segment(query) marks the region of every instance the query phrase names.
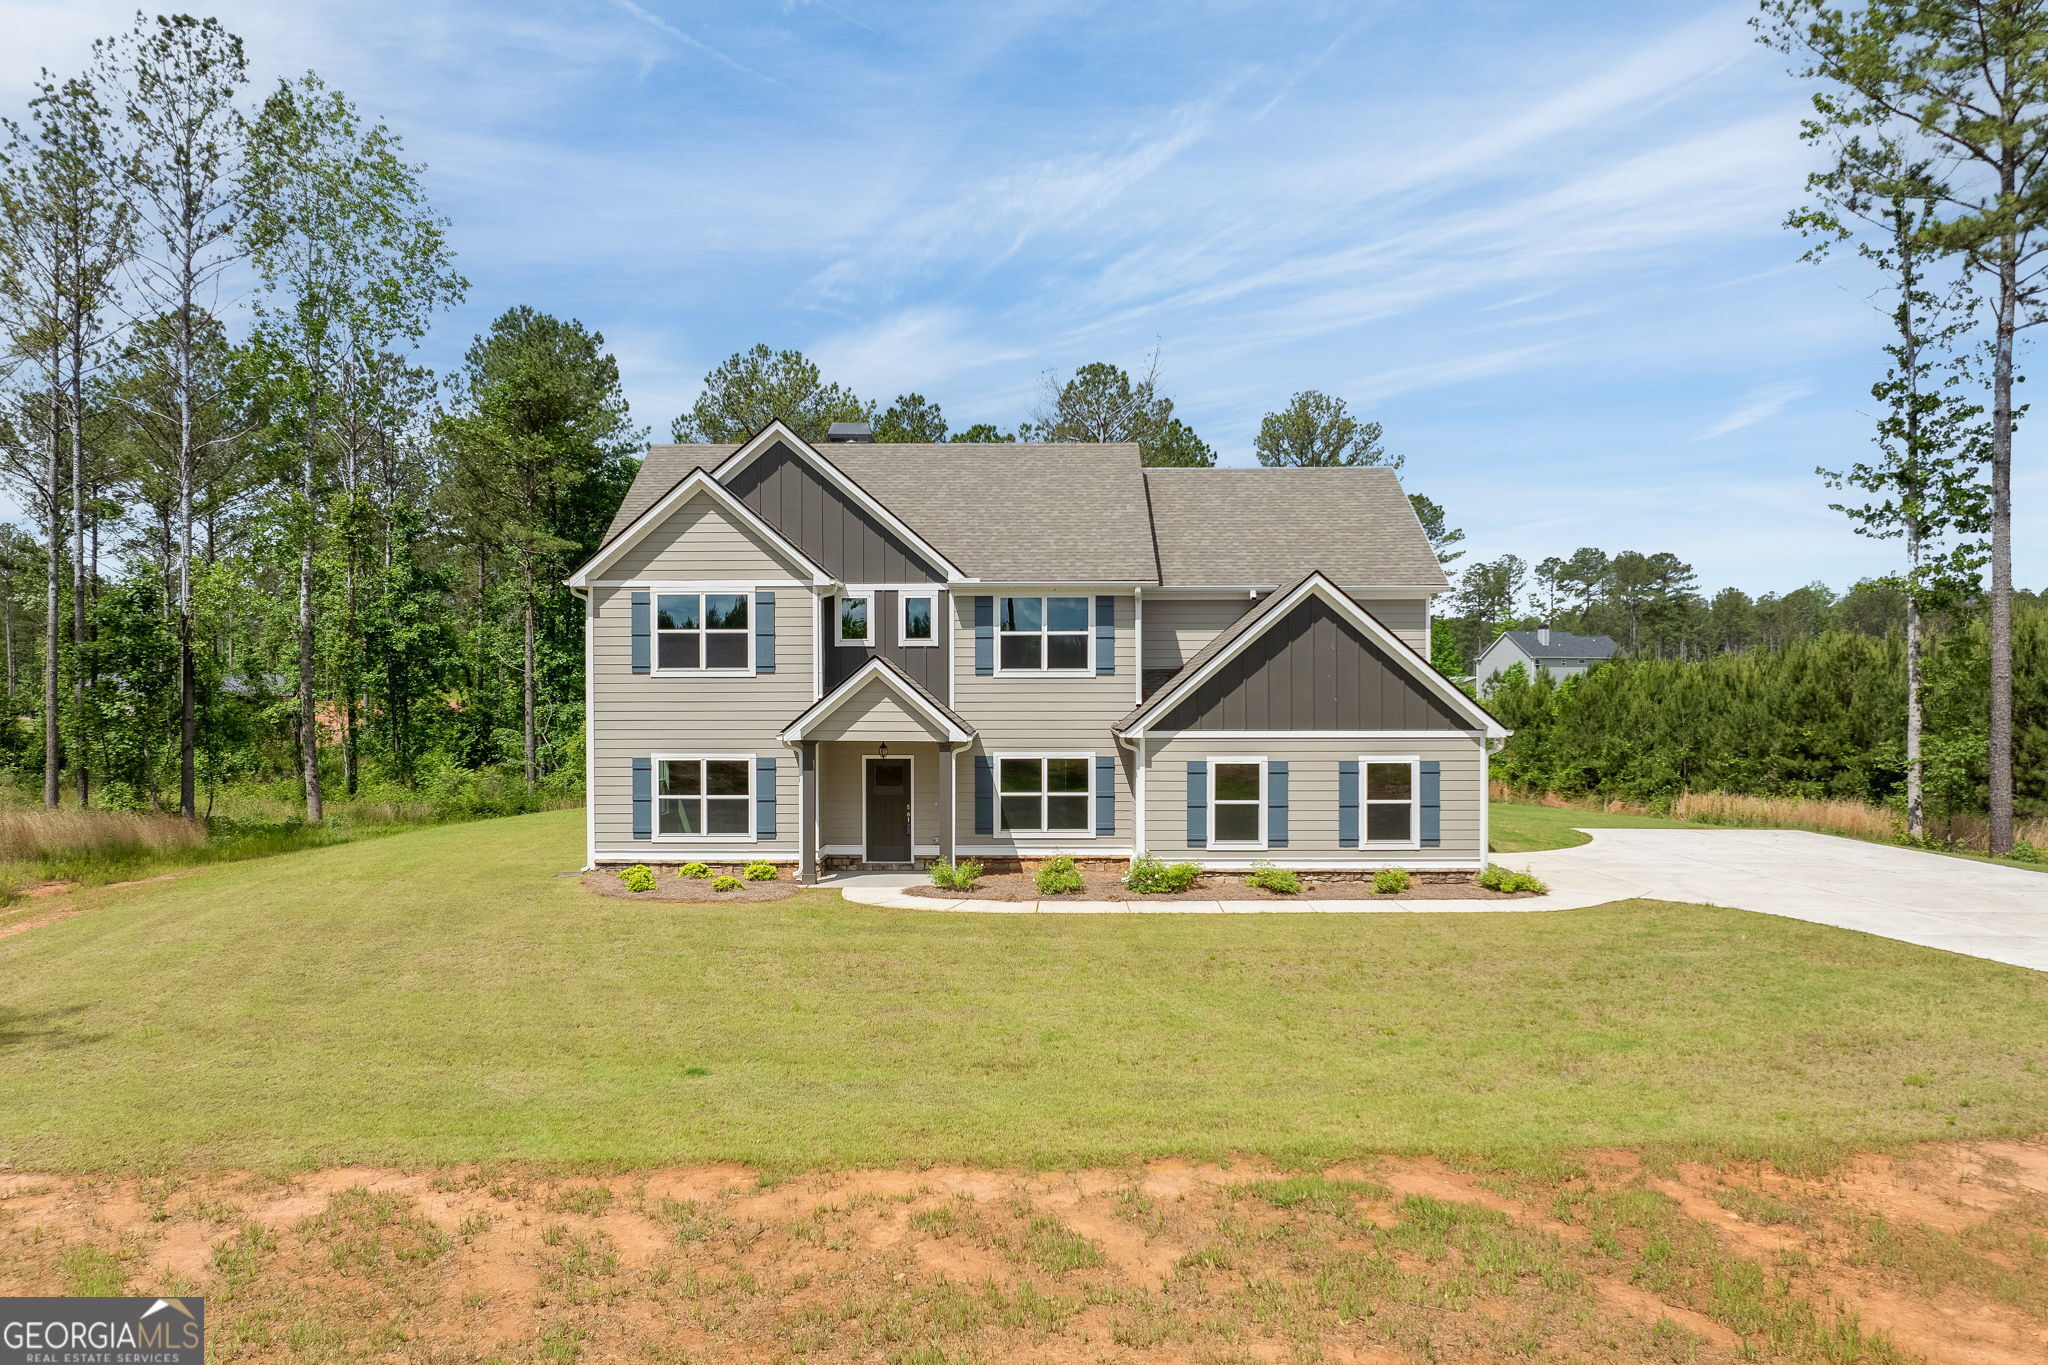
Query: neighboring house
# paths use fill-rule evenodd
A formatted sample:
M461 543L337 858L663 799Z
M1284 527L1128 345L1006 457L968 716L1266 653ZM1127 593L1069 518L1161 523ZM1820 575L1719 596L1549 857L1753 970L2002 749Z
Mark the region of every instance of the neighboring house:
M1448 584L1393 474L1385 469L1146 469L1133 444L875 444L860 430L814 447L777 422L742 446L653 446L599 551L567 581L586 602L589 862L770 861L795 864L806 881L832 865L908 865L938 857L1127 859L1139 850L1227 869L1268 861L1300 868L1475 867L1484 864L1488 752L1506 732L1427 662L1430 599Z
M1541 668L1557 680L1585 673L1598 664L1612 659L1617 647L1614 640L1604 635L1588 636L1542 627L1532 631L1503 631L1477 657L1473 675L1480 692L1490 692L1499 676L1520 663L1532 679Z

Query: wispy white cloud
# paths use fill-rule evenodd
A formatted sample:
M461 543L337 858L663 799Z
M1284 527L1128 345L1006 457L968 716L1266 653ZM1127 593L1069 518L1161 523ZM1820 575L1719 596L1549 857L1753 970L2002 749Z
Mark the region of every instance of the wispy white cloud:
M1791 403L1812 393L1813 385L1807 381L1781 381L1760 386L1747 395L1739 406L1701 431L1693 439L1697 441L1709 441L1764 421L1780 413Z
M613 6L651 28L749 77L773 85L782 85L781 81L755 70L701 39L678 28L663 18L631 0L609 0Z

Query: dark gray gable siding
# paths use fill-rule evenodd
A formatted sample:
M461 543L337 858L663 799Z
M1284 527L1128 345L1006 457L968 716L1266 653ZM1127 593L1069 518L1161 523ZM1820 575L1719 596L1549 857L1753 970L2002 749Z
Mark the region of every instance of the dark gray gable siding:
M948 696L947 661L950 656L950 613L943 590L932 590L938 643L933 647L901 645L898 593L894 591L874 591L870 609L870 627L875 643L870 646L842 646L836 643L838 598L825 598L818 647L822 652L824 689L828 694L872 658L879 657L900 668L941 700Z
M1359 731L1364 730L1471 730L1472 724L1321 598L1311 596L1288 612L1151 727L1160 731L1247 730Z
M805 459L778 442L755 458L726 484L730 492L795 544L811 559L845 582L864 583L943 581L944 575L901 538L835 486Z

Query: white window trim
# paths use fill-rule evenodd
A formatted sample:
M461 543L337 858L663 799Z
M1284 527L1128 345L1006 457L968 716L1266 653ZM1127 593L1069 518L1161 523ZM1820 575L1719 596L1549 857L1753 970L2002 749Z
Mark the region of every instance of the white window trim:
M1364 849L1398 850L1421 848L1420 831L1421 782L1420 777L1421 756L1411 755L1364 755L1359 758L1359 848ZM1369 768L1370 764L1404 764L1410 767L1410 797L1408 801L1410 837L1405 840L1372 840L1367 837L1369 826L1369 807L1374 804L1394 805L1399 803L1392 800L1373 801L1370 797Z
M758 803L756 754L659 753L651 755L654 808L652 812L653 840L657 842L698 844L745 843L758 842ZM744 761L747 783L746 805L747 827L745 833L664 834L660 832L660 793L661 763L671 761Z
M756 667L755 642L758 585L720 582L666 582L637 585L649 593L650 676L677 678L753 676ZM664 595L696 595L700 597L710 594L738 594L745 599L748 624L744 631L745 664L732 668L663 668L660 663L660 597ZM698 634L700 640L700 658L705 657L704 630L668 633Z
M996 675L1076 677L1096 675L1095 644L1095 603L1093 594L1055 591L1013 592L995 594L994 662ZM1004 598L1036 598L1044 604L1054 597L1079 597L1085 604L1088 624L1080 631L1053 631L1043 628L1038 631L1007 631L1003 629L1001 604ZM1037 635L1041 641L1041 665L1037 667L1009 667L1004 664L1002 644L1005 636L1024 636ZM1049 636L1053 634L1070 634L1081 633L1084 641L1084 664L1071 668L1054 668L1049 666ZM1049 619L1049 608L1041 606L1041 621Z
M869 829L869 764L881 761L903 761L907 766L907 813L911 828L910 835L907 841L911 850L911 862L915 861L919 851L916 840L917 826L917 803L916 799L917 765L914 754L884 755L877 753L863 753L861 757L860 803L861 807L861 842L858 852L864 864L873 862Z
M849 589L837 595L834 606L834 643L839 646L872 648L879 625L874 608L875 592L869 589L855 590ZM866 605L868 631L865 639L848 639L843 636L845 603L858 599Z
M1015 840L1092 840L1096 838L1096 754L1064 750L1060 751L1010 752L993 754L993 779L995 790L994 837ZM1006 830L1002 822L1002 764L1005 760L1041 761L1039 795L1041 820L1045 816L1046 780L1043 759L1079 759L1083 761L1088 783L1084 804L1084 829Z
M939 619L941 594L935 590L899 590L896 595L897 606L896 621L898 646L905 648L936 647L941 627ZM932 634L929 638L913 639L908 634L908 602L915 597L928 598L931 603L930 615Z
M1207 760L1208 847L1212 849L1235 850L1266 850L1269 846L1268 816L1270 799L1270 772L1267 758L1260 756L1211 756ZM1224 764L1253 764L1259 767L1259 793L1255 803L1258 822L1258 839L1254 842L1218 839L1217 815L1219 783L1217 777L1217 766ZM1243 805L1241 801L1231 801L1224 804Z

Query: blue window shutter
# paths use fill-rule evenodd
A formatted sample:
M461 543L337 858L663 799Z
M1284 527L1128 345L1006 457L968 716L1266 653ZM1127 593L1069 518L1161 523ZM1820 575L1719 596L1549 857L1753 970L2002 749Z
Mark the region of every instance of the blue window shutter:
M975 832L980 835L993 835L995 800L993 759L984 755L976 755L974 759L974 812Z
M1208 818L1208 765L1206 761L1188 761L1187 766L1186 843L1189 847L1206 847Z
M777 759L772 756L756 757L756 837L763 839L775 838L777 833L776 808L777 801L776 782Z
M1268 846L1285 848L1288 844L1288 812L1289 790L1288 763L1284 761L1269 761L1267 768L1268 791L1267 802Z
M992 675L994 671L994 600L992 596L976 596L973 600L975 671L977 675Z
M1345 760L1339 762L1338 817L1340 846L1358 848L1360 841L1359 802L1360 794L1360 774L1358 760Z
M651 670L651 597L648 591L633 591L631 595L631 622L632 628L631 671L636 674L648 674Z
M1095 599L1095 635L1096 671L1097 675L1113 675L1116 670L1115 660L1116 642L1116 597L1108 595L1098 595Z
M1096 808L1096 834L1101 835L1115 834L1115 808L1117 760L1115 754L1096 754L1094 780Z
M637 840L651 839L653 832L653 779L651 758L637 757L632 759L632 837Z
M1420 765L1420 842L1423 846L1434 847L1441 845L1441 783L1440 762L1436 760L1423 760Z
M756 673L760 674L775 673L775 594L771 591L757 591L755 595L755 613L754 628Z

